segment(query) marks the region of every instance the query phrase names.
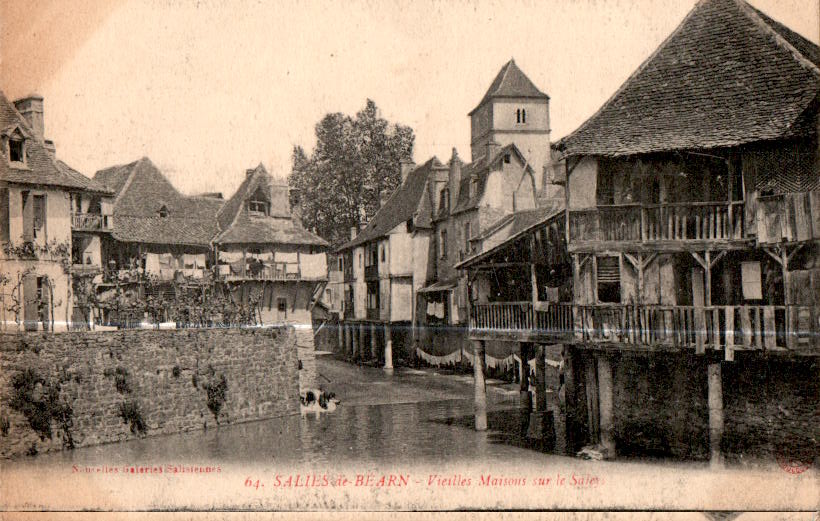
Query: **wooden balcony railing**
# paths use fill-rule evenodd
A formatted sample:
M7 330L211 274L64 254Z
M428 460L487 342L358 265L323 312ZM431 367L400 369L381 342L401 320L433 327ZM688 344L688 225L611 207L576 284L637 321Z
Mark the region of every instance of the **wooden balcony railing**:
M672 241L706 241L739 240L744 238L743 219L743 202L711 202L671 203L644 206L632 205L599 206L593 209L570 211L570 241L622 241L645 242Z
M300 280L301 276L300 270L288 270L285 264L277 264L275 265L247 266L243 273L234 273L228 265L220 265L219 273L220 277L227 281L244 280L269 280L273 281Z
M365 280L375 280L379 278L378 264L374 264L369 266L365 266L364 271Z
M87 213L72 213L72 229L77 230L83 230L98 231L111 230L113 222L112 216L106 215Z
M691 348L701 352L707 348L718 349L728 347L738 349L793 350L811 346L820 331L818 327L819 308L808 306L715 306L705 307L683 306L631 305L613 304L604 305L576 306L574 312L576 340L588 342Z
M520 302L503 302L479 304L472 307L471 312L470 329L485 332L525 333L530 334L553 336L571 336L573 331L572 305L567 303L538 303L544 306L534 309L532 302L524 301Z
M475 305L472 309L470 324L471 334L503 333L516 333L527 336L551 336L581 343L616 344L646 348L656 347L689 348L702 353L705 349L760 350L773 351L815 349L820 348L820 308L811 306L711 306L707 307L615 304L583 305L538 303L547 307L535 310L531 302L501 302Z

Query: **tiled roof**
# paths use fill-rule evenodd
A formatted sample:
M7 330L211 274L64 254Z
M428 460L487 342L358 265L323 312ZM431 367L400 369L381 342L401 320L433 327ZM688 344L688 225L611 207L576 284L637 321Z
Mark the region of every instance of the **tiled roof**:
M16 109L1 90L0 92L0 128L5 132L13 132L15 128L19 128L22 133L29 138L26 145L27 149L26 168L11 168L4 156L0 161L0 181L31 185L57 186L69 189L108 193L106 189L55 158L35 136L27 121Z
M95 174L95 180L104 183L115 191L113 237L119 241L207 247L218 232L217 213L223 203L220 199L186 196L177 191L172 185L147 157L134 162L100 171ZM167 217L161 217L159 211L164 207L168 212Z
M434 170L443 166L437 158L433 157L425 163L409 173L404 183L394 191L385 203L377 212L365 228L351 241L341 246L338 251L346 250L377 238L384 236L397 226L413 218L417 218L419 227L427 227L430 223L430 202L428 197L427 182Z
M520 69L511 58L501 69L491 84L489 88L480 102L470 114L472 113L491 99L496 98L531 98L550 99L547 95L538 89L532 82Z
M739 0L701 0L679 26L600 109L574 132L558 142L554 148L565 156L578 155L597 155L612 156L680 149L736 146L745 143L789 137L800 131L795 125L820 92L820 48Z
M515 144L509 144L499 149L497 153L487 162L486 156L462 167L458 198L456 206L450 213L454 215L459 213L477 208L484 194L488 177L492 167L501 162L504 155L510 153L514 153L526 164L526 159ZM472 177L476 177L477 182L476 190L470 198L470 185ZM447 215L446 207L437 215L437 219L445 218ZM531 167L527 164L527 168L532 171Z
M329 245L325 240L303 228L300 223L294 220L291 212L288 186L275 183L261 163L248 174L232 197L224 203L218 213L219 226L223 230L216 238L214 242L221 244L291 244L317 246L323 247ZM244 202L261 187L270 204L270 216L251 216ZM208 198L213 201L219 200Z

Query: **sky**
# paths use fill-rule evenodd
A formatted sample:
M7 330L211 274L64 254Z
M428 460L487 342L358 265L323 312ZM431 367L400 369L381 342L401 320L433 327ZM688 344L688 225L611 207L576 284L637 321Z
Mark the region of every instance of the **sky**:
M413 127L416 136L414 158L420 164L433 155L446 162L455 146L461 157L469 157L469 111L474 108L503 64L512 58L540 89L549 95L553 142L572 131L599 108L682 20L696 0L560 0L340 1L284 0L273 2L214 0L88 0L73 2L58 0L6 0L0 3L0 87L11 100L35 92L44 96L46 137L56 142L58 157L89 176L106 167L148 157L185 193L220 191L229 196L240 183L246 170L262 162L275 177L289 174L292 147L297 144L309 151L315 143L314 126L328 111L354 114L372 98L388 120ZM820 41L820 7L817 0L750 0L751 4L815 42Z

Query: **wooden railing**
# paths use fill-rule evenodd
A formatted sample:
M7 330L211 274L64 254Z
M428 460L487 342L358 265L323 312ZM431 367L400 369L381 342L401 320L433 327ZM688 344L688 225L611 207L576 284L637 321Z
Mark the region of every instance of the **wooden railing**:
M378 264L374 264L369 266L365 266L364 271L365 280L374 280L379 278Z
M585 210L575 210L570 212L570 239L576 241L623 241L646 242L669 241L699 241L738 240L744 237L743 221L743 202L692 202L690 203L670 203L642 206L633 204L627 205L601 206Z
M707 307L613 304L583 305L538 303L536 310L531 302L504 302L474 305L471 311L470 333L519 333L528 335L561 336L583 343L617 344L647 347L692 348L701 353L706 349L754 349L775 351L782 350L797 350L820 347L820 308L811 306L711 306Z
M280 264L276 265L264 265L253 269L248 265L243 273L233 273L229 271L220 270L220 277L227 281L238 280L271 280L275 281L294 280L298 280L302 277L300 271L287 271L286 264Z
M72 213L72 229L79 230L110 230L112 227L112 216L106 215L87 213Z
M759 349L774 350L797 349L810 346L817 340L819 310L814 306L718 306L702 307L686 306L628 305L601 305L576 306L574 315L576 340L588 342L693 348L701 352L707 348L719 349L728 346L735 349Z
M488 332L496 331L509 332L523 332L541 335L571 335L573 330L572 305L567 303L539 303L538 308L534 309L533 303L528 301L520 302L503 302L479 304L472 307L471 312L470 329Z

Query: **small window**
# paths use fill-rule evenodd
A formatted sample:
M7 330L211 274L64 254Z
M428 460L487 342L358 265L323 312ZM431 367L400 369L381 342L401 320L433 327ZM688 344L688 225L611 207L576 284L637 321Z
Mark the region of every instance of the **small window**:
M338 271L343 271L344 264L342 255L338 259Z
M439 253L441 258L447 258L447 230L441 230L440 232Z
M286 313L287 311L287 302L286 298L281 297L277 297L277 311L280 313Z
M526 122L526 110L522 108L520 108L516 110L516 123L519 124L525 124Z
M445 211L449 210L449 190L445 188L441 190L440 194L439 211Z
M524 124L526 123L526 111L525 109L521 109L521 123Z
M9 145L9 160L12 162L24 162L24 144L23 140L19 139L10 139L8 143Z
M36 239L44 236L45 232L46 216L46 207L45 196L41 195L37 195L33 197L33 238Z
M503 159L505 164L509 164L511 161L511 156L508 152L507 154L504 154L504 158Z
M471 223L470 222L466 222L464 228L464 237L465 251L470 252L471 225Z
M520 124L521 122L521 109L517 109L516 112L516 123Z
M158 212L158 213L160 217L164 218L168 217L169 213L169 212L166 206L164 205L163 205Z
M359 253L359 264L360 268L362 268L363 262L363 258L362 253Z
M381 246L381 262L385 262L386 258L386 256L385 252L386 248L383 246Z
M258 200L250 200L248 204L248 208L250 213L256 215L260 215L265 216L269 215L269 206L267 202Z
M597 266L597 277L598 301L604 303L621 303L620 269L618 257L610 256L596 258Z

